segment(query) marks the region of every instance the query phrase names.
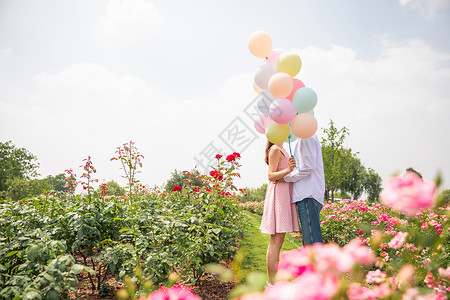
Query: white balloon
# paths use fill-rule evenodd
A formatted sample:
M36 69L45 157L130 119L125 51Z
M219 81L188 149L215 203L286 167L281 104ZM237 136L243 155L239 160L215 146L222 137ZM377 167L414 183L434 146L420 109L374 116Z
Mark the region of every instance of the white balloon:
M276 73L276 69L273 66L269 64L264 64L257 69L254 76L254 81L258 87L259 87L264 90L268 88L268 83L270 78Z
M267 90L265 90L258 95L259 99L257 101L257 107L259 111L265 115L269 115L269 110L272 103L275 99L275 97Z

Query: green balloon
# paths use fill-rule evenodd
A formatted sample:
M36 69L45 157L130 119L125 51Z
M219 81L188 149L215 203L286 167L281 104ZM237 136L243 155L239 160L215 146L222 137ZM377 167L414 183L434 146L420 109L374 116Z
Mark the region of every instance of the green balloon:
M293 98L293 102L295 109L297 113L308 113L312 110L313 110L317 103L317 95L314 90L308 87L304 87L299 89L294 93Z

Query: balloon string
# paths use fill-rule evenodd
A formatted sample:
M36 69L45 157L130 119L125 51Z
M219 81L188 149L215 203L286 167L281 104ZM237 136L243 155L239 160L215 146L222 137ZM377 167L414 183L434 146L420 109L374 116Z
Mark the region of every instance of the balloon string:
M288 136L289 149L291 157L295 157L292 155L292 153L290 141L290 136Z
M291 146L290 139L291 134L289 134L288 139L289 149L291 157L294 157L292 154ZM288 123L289 127L290 130L291 123Z

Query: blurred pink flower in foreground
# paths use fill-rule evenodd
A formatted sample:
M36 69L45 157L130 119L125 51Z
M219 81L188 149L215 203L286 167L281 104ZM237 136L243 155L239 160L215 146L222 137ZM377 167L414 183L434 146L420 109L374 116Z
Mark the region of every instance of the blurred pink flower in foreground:
M336 277L329 273L322 274L310 271L307 271L291 282L278 282L272 287L267 288L264 292L264 300L300 300L304 299L311 300L322 300L331 299L337 291L339 286L339 282Z
M376 295L374 291L373 291L367 287L363 287L358 283L355 282L351 283L349 288L347 292L347 295L350 300L359 300L376 299Z
M450 267L446 268L448 269L440 268L438 269L439 275L444 279L450 279Z
M350 271L355 264L369 265L374 262L374 255L372 251L369 247L364 245L362 239L355 239L342 248L335 244L320 244L320 243L290 251L286 251L281 254L281 259L278 265L278 277L282 280L288 280L299 276L308 271L323 273L328 272L339 274Z
M152 292L146 300L201 300L201 298L195 295L190 289L180 286L175 286L169 289L162 287L159 290ZM144 300L146 298L141 297L140 300Z
M413 172L406 172L404 175L387 179L384 189L381 194L381 202L387 206L402 212L410 216L414 216L420 210L432 207L434 205L435 193L436 188L434 183L423 179Z

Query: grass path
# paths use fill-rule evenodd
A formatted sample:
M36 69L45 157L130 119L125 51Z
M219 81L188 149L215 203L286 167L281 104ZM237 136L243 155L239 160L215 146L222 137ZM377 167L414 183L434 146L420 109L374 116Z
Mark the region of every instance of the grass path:
M244 229L244 236L241 245L241 249L244 253L245 257L243 267L246 270L251 271L266 272L266 252L270 239L270 235L261 233L259 228L261 223L261 216L255 215L245 210L243 213L247 223ZM287 232L281 251L296 249L300 247L302 243L296 238L294 238Z

